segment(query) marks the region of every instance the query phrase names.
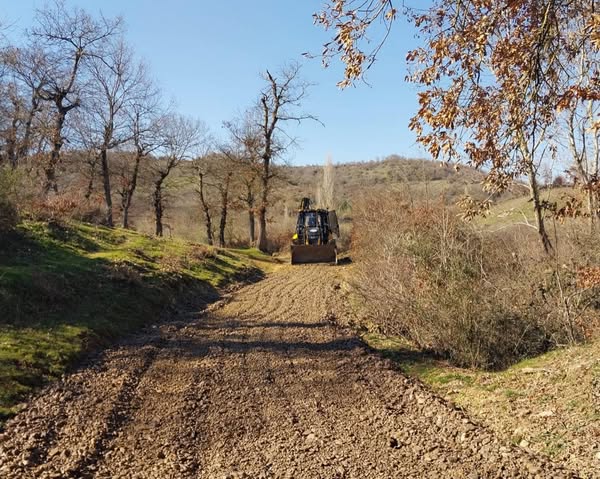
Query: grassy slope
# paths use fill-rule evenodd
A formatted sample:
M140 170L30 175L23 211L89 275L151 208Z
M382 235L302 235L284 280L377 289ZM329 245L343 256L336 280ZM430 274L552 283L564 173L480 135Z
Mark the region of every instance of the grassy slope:
M53 226L42 223L25 223L11 236L2 240L0 246L0 421L14 412L16 406L29 392L50 380L59 376L87 350L105 344L150 322L156 321L167 308L183 302L197 304L218 298L218 287L249 274L260 274L265 265L273 267L268 258L253 250L218 250L180 241L161 241L134 232L77 223L66 226Z
M478 223L493 230L500 228L512 226L516 224L528 223L535 226L535 218L533 209L533 205L528 194L525 195L507 199L499 202L491 208L489 215L484 218L478 219ZM575 190L571 187L555 187L546 189L541 192L541 199L550 202L556 202L559 206L563 206L565 201L564 198L570 196L578 197L581 193Z
M437 162L404 158L392 156L384 160L349 164L337 164L334 172L335 196L342 216L351 214L350 208L356 201L360 201L370 192L392 189L406 191L418 198L428 195L437 198L442 195L451 203L467 192L480 199L484 196L480 187L481 174L469 168L464 168L457 172L451 167L442 166ZM283 167L280 173L283 179L275 182L273 186L272 199L273 204L268 211L269 217L275 222L270 224L271 231L276 233L284 220L285 206L289 215L293 215L302 197L315 198L317 187L322 180L323 168L320 164L311 166ZM204 238L205 230L197 215L198 201L193 180L195 175L190 164L184 164L173 179L172 185L178 184L177 195L173 198L168 211L169 221L174 235L184 238ZM140 231L152 231L153 219L149 202L136 203L132 212L133 222ZM246 229L247 213L242 210L231 210L229 216L228 237L243 239L247 238ZM210 189L208 194L209 200L216 206L219 202L214 196L214 190ZM294 223L294 218L288 217L287 232Z
M556 350L537 357L525 360L501 372L489 372L457 368L413 349L407 342L399 338L391 338L369 332L362 337L372 347L395 361L403 371L422 380L440 394L465 409L482 423L493 429L506 440L547 455L572 467L584 477L595 477L600 459L600 451L596 442L590 439L600 435L600 410L598 406L600 391L600 339L585 345Z

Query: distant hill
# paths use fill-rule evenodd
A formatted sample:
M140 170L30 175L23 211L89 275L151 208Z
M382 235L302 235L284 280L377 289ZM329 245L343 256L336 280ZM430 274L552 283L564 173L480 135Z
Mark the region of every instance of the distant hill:
M379 191L390 189L405 190L416 197L428 196L435 197L443 196L447 201L452 201L467 193L479 198L483 196L480 184L483 177L481 173L471 168L463 167L457 171L452 167L424 159L409 159L392 154L384 160L341 164L335 165L335 195L338 205L350 205L368 192ZM314 197L323 175L323 167L319 165L288 167L283 168L284 175L289 181L281 187L286 191L282 196L288 201L298 200L304 196Z
M450 204L466 193L478 199L486 196L481 187L482 173L468 167L462 167L458 170L426 159L412 159L391 155L383 160L338 164L334 166L334 187L335 207L346 222L351 219L353 205L372 192L404 191L415 199L432 198L443 198ZM303 197L316 198L317 189L323 178L323 165L303 166L278 166L278 179L274 184L271 196L273 204L269 208L269 229L272 236L287 237L294 226L296 209ZM168 201L165 219L167 234L194 241L205 241L203 218L196 189L196 174L191 165L184 163L169 180ZM130 215L134 227L145 233L153 233L153 217L151 207L152 185L148 178L141 177ZM229 218L228 237L234 244L246 240L247 211L231 207ZM68 177L71 185L82 185L88 183L78 172ZM213 213L216 225L218 219L218 203L216 200ZM99 208L101 208L100 185L96 183ZM118 197L112 201L117 205Z
M482 173L465 166L457 171L452 167L424 159L409 159L394 155L378 161L337 164L334 168L334 186L335 206L344 222L351 220L353 205L372 192L393 190L406 192L416 199L442 197L451 204L466 193L479 199L485 196L481 187ZM316 198L316 191L323 178L323 165L281 166L272 194L273 205L269 208L269 229L272 236L288 236L294 225L296 209L303 197ZM167 212L167 222L171 227L174 235L189 239L204 240L202 215L193 183L182 181L177 189L171 192L170 206ZM228 236L234 243L246 238L246 212L231 210ZM146 204L134 208L134 218L136 226L144 231L152 232L152 218ZM185 167L179 172L179 176L187 176L192 173L184 171Z

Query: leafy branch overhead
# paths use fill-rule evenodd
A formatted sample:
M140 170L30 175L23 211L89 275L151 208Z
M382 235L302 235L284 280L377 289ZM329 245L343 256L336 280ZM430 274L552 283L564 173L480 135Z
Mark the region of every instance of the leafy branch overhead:
M343 0L337 0L325 4L322 11L313 14L314 23L326 29L335 31L335 35L332 40L324 44L322 52L323 65L328 66L333 58L339 57L345 65L344 79L337 83L339 87L344 88L351 85L357 80L362 78L365 71L369 69L374 62L379 51L390 33L392 25L397 15L397 11L390 0L370 0L365 1ZM383 24L385 30L383 38L379 40L373 48L366 49L364 45L370 45L367 35L368 31L377 20Z
M444 161L464 161L487 172L483 184L491 197L506 190L514 180L527 178L536 215L537 226L544 248L549 252L552 248L544 227L544 206L539 197L539 170L543 161L562 153L557 126L565 112L589 109L584 129L598 136L598 116L595 102L600 101L599 18L594 0L571 1L565 0L509 0L498 2L487 0L436 0L427 11L404 8L404 14L418 27L422 45L406 55L410 71L407 80L419 86L418 100L419 108L408 125L417 134L417 140L434 158ZM327 29L334 28L337 35L323 47L324 64L337 54L346 67L342 87L354 83L372 65L378 52L389 33L397 13L391 1L371 1L340 0L326 5L323 11L315 15L315 21ZM382 38L370 53L365 53L361 45L368 42L368 32L377 32L377 24L383 24Z

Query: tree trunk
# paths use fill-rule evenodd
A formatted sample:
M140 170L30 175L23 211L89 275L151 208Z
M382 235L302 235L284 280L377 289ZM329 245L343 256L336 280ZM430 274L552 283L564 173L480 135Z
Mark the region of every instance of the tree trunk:
M228 204L229 188L231 180L232 173L228 173L225 178L223 184L221 188L221 213L219 231L219 247L224 248L225 246L225 232L227 221Z
M46 196L52 191L56 194L58 193L58 188L56 178L55 166L54 151L51 154L51 158L49 162L44 169L44 171L46 178L43 191Z
M113 209L111 193L110 177L110 173L108 165L107 151L106 147L102 147L100 154L103 184L106 208L106 224L109 228L114 226L113 217Z
M209 206L204 195L204 174L199 172L199 193L201 204L204 214L207 239L207 244L213 246L214 242L212 227L212 220Z
M162 221L163 217L163 206L162 187L163 177L155 182L155 188L153 196L153 201L155 216L155 232L156 236L161 237L163 236L163 225Z
M25 125L25 129L24 136L18 151L18 160L25 158L28 154L30 149L32 126L35 115L39 110L39 100L37 96L37 90L33 95L31 101L31 108L28 113L27 119Z
M266 231L266 208L261 205L258 210L258 227L257 248L263 252L267 252L268 248L268 245Z
M207 244L212 246L214 243L212 227L212 220L210 215L210 211L205 208L204 207L205 219L205 224L207 239Z
M16 169L18 161L17 154L17 129L18 119L14 118L11 125L6 143L6 154L9 161L10 165L13 169Z
M257 248L263 252L267 252L268 248L268 244L266 227L267 223L266 219L268 198L269 176L269 159L263 159L263 170L261 180L262 185L261 202L258 212L258 219L259 227L257 243Z
M251 180L246 182L246 195L243 199L247 207L248 215L248 226L249 242L250 246L254 246L255 240L255 198L253 188L253 180Z
M89 172L89 179L85 194L84 196L86 200L89 200L93 192L94 188L94 184L96 173L96 169L97 159L94 157L88 157L87 163L90 169Z
M125 189L125 193L122 200L123 222L123 228L128 229L129 227L129 212L132 201L133 196L137 186L137 181L139 174L139 168L142 156L140 153L138 153L135 160L134 167L132 174L131 180L129 184Z
M56 105L58 110L55 123L55 130L52 137L52 148L49 160L44 168L46 179L44 186L44 194L47 195L52 191L58 194L58 188L56 178L56 167L60 160L60 152L63 144L62 131L66 115L66 109L59 104Z
M528 175L530 191L530 195L533 202L538 234L542 243L545 253L552 254L553 250L553 247L546 230L545 225L543 207L540 200L539 186L537 180L536 172L532 161L528 161Z
M125 192L125 194L123 198L123 206L122 210L123 212L122 225L124 229L129 229L129 207L131 203L129 192Z
M227 205L226 203L222 203L219 230L219 247L224 248L225 246L225 233L227 218Z
M248 218L249 236L250 246L254 245L255 239L255 215L254 210L255 209L251 208L248 211Z
M595 230L595 225L597 217L596 217L594 193L591 184L587 184L587 199L588 205L589 223L590 233L593 233Z
M86 200L90 200L88 199L90 198L94 188L94 174L92 171L92 173L90 176L86 190L86 192L84 196Z
M568 131L569 145L574 163L580 176L580 180L584 185L586 189L588 217L590 232L593 233L595 229L595 224L597 216L595 209L595 201L593 189L593 185L594 179L598 172L598 157L600 145L597 134L594 140L594 147L589 147L595 156L596 162L595 167L591 165L591 172L588 162L588 149L586 145L586 133L582 133L583 139L583 143L580 150L577 144L575 118L576 111L574 108L569 115L569 127ZM593 123L594 117L590 102L588 109L589 122Z

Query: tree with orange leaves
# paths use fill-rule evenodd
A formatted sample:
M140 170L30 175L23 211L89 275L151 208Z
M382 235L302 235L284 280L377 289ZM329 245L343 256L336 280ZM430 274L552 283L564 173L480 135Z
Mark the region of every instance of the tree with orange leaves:
M544 224L545 202L541 200L538 174L541 162L558 151L551 135L562 111L583 98L589 101L600 101L600 69L596 55L588 66L591 80L583 87L566 66L575 61L580 48L598 49L600 42L598 8L595 0L570 1L566 0L436 0L425 13L404 9L419 29L424 45L408 54L411 73L408 79L421 87L418 111L409 124L419 141L434 157L446 161L464 161L487 172L483 186L491 195L503 191L516 179L527 178L536 218L536 226L544 250L550 254L552 246ZM335 30L336 34L323 50L325 62L338 55L346 65L345 76L339 86L344 87L354 83L373 62L398 13L391 0L334 0L315 16L315 23ZM384 23L383 38L370 53L364 50L367 33L375 28L376 20ZM471 212L485 210L485 206L468 198L463 202Z

